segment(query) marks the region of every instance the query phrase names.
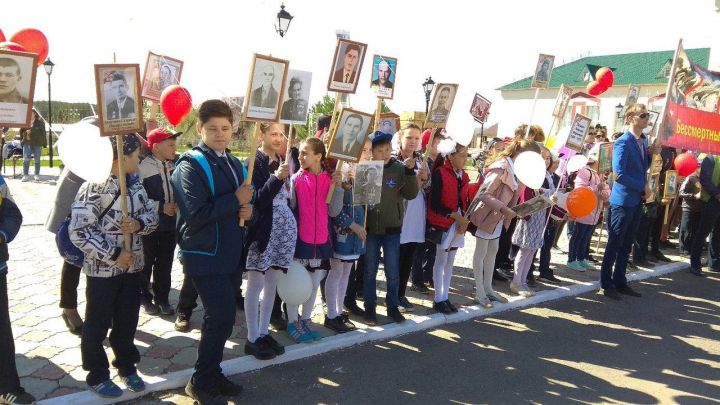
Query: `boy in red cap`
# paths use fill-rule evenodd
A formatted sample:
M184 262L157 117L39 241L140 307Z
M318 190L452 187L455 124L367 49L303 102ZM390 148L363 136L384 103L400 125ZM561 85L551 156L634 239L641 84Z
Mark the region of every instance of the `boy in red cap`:
M146 138L151 154L140 163L139 170L140 178L149 198L157 203L158 208L159 222L157 229L152 233L143 237L143 245L145 264L142 271L141 292L141 304L147 314L154 315L161 313L166 316L175 314L174 308L169 303L169 293L171 285L171 271L176 240L175 221L177 208L170 180L176 151L176 138L182 133L176 133L162 128L158 128L151 131Z

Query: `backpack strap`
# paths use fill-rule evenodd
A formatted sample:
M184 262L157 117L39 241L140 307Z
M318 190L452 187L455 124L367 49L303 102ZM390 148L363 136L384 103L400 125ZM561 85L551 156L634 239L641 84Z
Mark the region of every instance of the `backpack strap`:
M214 195L215 189L214 184L214 180L212 172L208 161L206 156L201 152L197 150L191 150L187 152L202 168L208 180L209 185L211 193Z

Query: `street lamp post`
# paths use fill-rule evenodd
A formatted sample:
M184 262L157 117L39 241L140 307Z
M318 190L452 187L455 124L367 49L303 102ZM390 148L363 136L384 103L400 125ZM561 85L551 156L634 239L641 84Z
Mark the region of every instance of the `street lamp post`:
M427 115L429 111L429 107L430 95L432 91L433 87L435 83L432 79L430 75L423 84L422 84L425 95L426 103L426 107L425 111L426 115Z
M48 136L49 158L49 167L53 168L53 148L52 125L52 115L51 92L51 75L54 67L54 63L48 58L43 64L45 70L48 76Z
M616 118L616 120L615 129L617 133L618 128L620 128L622 124L621 122L622 114L624 107L621 103L617 103L619 104L613 108L615 108Z
M287 33L290 24L293 17L290 13L286 11L283 3L281 6L281 10L277 14L277 19L278 21L275 27L278 34L282 37Z

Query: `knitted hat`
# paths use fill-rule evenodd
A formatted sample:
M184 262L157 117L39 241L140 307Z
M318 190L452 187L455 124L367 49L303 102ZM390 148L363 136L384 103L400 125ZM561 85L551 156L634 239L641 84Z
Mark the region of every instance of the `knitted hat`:
M129 155L133 153L137 149L140 147L140 142L137 138L135 134L130 133L122 135L122 141L123 155ZM118 160L116 141L116 136L110 136L110 141L112 145L113 153L113 160Z
M391 142L392 138L392 135L380 131L376 131L370 135L369 138L372 142L372 146L374 146L378 143L385 142Z

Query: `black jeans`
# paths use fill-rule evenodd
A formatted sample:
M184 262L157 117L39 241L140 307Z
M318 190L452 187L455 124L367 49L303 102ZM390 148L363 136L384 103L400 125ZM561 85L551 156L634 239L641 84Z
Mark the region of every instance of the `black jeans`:
M400 281L398 295L401 300L405 297L407 285L413 270L413 266L416 261L416 257L420 251L424 244L425 243L417 243L411 242L400 245L400 264L399 275Z
M433 280L433 271L436 253L436 249L437 245L431 242L420 243L415 253L415 259L412 270L412 281L413 285L418 286L425 285L423 284Z
M557 221L551 218L549 221L544 234L544 242L542 248L540 249L539 270L539 275L542 277L553 276L553 271L550 267L551 256L551 252L557 228Z
M513 263L511 258L512 244L511 240L517 222L517 218L513 218L510 223L509 228L506 230L504 226L502 227L501 234L499 241L498 251L496 255L495 265L495 269L502 268L513 268Z
M181 287L178 302L176 309L178 313L181 313L189 319L193 311L197 306L197 300L199 296L195 286L192 281L190 276L185 274ZM243 300L241 287L242 283L242 273L239 271L239 276L235 275L238 279L234 282L237 287L235 294L236 302ZM276 293L275 304L273 311L273 316L275 316L277 307L278 309L281 301ZM277 313L281 314L279 308Z
M60 297L59 307L65 309L77 309L77 291L81 269L67 262L64 262L61 270Z
M697 231L693 236L691 245L690 256L691 269L694 271L700 271L702 267L701 264L701 255L707 237L712 232L713 234L709 248L709 252L711 260L708 264L715 269L720 269L720 261L717 260L720 253L720 203L716 199L712 198L703 206Z
M701 213L682 210L679 239L681 252L689 252L691 245L693 236L699 225Z
M145 266L142 271L142 278L141 295L143 299L150 301L154 300L156 304L167 304L169 301L169 293L171 286L171 273L176 243L174 230L167 232L155 232L142 238L143 245Z
M641 214L641 216L632 249L633 262L643 262L647 257L650 234L657 220L656 218L652 218Z
M660 253L660 249L659 245L662 228L664 224L665 212L665 206L659 205L657 209L656 217L654 221L650 230L649 243L650 241L650 251L653 253Z
M8 306L9 306L7 283L7 274L0 274L0 370L0 395L11 392L17 391L20 387L20 383L16 367L14 340L12 332Z
M345 296L344 302L346 306L349 304L356 303L358 290L361 293L363 289L364 271L364 255L361 255L352 267L349 277L348 285Z
M109 343L115 355L112 365L118 369L119 376L127 376L136 373L135 365L140 359L140 355L134 343L134 338L138 323L140 303L140 273L131 273L110 277L86 277L86 308L85 319L82 331L81 348L83 369L89 372L85 380L91 386L99 384L110 379L109 366L108 360L103 346L103 342L111 325L112 329L109 336Z
M205 310L202 327L197 359L195 366L195 372L192 377L193 385L201 389L211 389L216 383L222 371L220 365L222 360L225 343L231 335L236 316L236 304L235 295L239 288L239 282L242 278L242 272L234 274L203 276L194 276L190 277L202 301Z

